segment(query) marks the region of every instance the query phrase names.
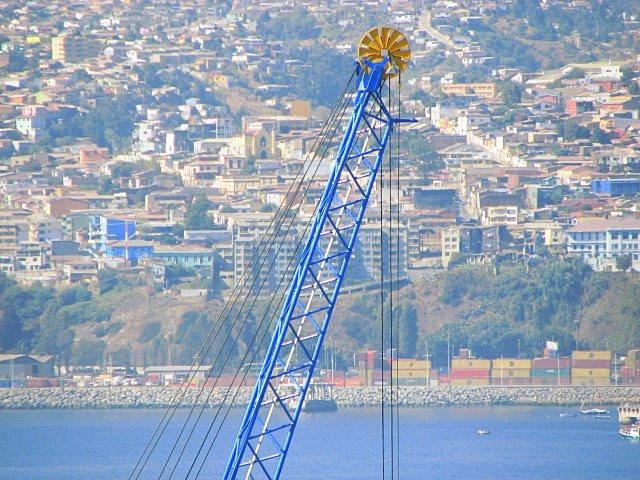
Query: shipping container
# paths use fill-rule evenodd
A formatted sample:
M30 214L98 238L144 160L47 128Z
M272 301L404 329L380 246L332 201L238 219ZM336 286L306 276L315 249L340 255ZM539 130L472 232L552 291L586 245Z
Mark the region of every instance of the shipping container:
M602 385L610 385L611 381L610 377L572 377L571 381L572 385L579 386Z
M572 360L571 364L572 368L610 368L611 364L610 360L594 359L590 360L586 359L575 359L577 360Z
M569 369L571 361L569 357L555 358L557 359L549 358L535 358L532 360L531 367L533 369L558 369L556 368L565 369Z
M484 359L471 359L454 358L452 361L452 369L480 369L489 370L491 367L491 361Z
M611 373L610 369L606 368L591 368L593 369L585 368L572 368L571 373L571 377L610 377Z
M504 358L499 359L494 359L492 362L492 369L503 369L526 370L530 370L533 362L529 359L522 359Z
M11 380L9 379L0 379L0 388L10 388L12 387Z
M473 379L477 378L481 379L484 378L488 379L490 376L490 369L453 369L450 374L450 379Z
M491 385L498 386L509 386L526 385L530 385L530 377L503 377L499 378L493 377L491 379Z
M530 382L531 380L531 385L571 385L571 377L531 377Z
M355 377L349 377L345 378L344 383L346 388L354 387L367 386L367 384L362 382L361 378Z
M408 369L431 370L431 361L427 360L407 359L397 359L390 364L394 368L402 369Z
M430 369L401 369L395 370L395 369L391 372L391 376L401 379L402 378L412 378L416 377L423 378L429 378Z
M413 378L397 378L395 384L399 386L429 386L429 377L415 377Z
M531 369L491 369L491 377L499 378L500 377L510 377L523 378L527 378L531 376Z
M572 351L572 360L612 360L612 355L611 351Z
M450 385L455 386L488 386L490 382L489 383L489 378L450 378Z
M570 377L572 371L568 368L564 368L559 370L557 369L531 369L531 377L556 377L558 376L563 377Z
M640 385L640 376L623 376L625 377L620 377L617 382L618 385L625 385L625 386L629 385L633 386L634 385Z

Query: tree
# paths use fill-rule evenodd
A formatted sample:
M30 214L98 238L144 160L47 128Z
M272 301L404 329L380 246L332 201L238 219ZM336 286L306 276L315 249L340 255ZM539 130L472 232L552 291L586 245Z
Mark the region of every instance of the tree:
M209 230L214 228L214 223L207 213L212 207L211 202L204 195L200 195L195 197L192 203L187 206L185 217L185 225L187 230Z
M106 268L99 270L97 275L98 281L98 288L101 295L105 294L115 289L119 284L119 279L116 271L110 268Z
M579 124L574 120L570 119L570 120L565 121L561 129L562 131L560 132L566 141L572 141L578 139L586 139L590 137L591 133L589 129Z
M630 255L623 255L616 257L616 268L620 271L625 272L629 270L631 268L632 264L632 259Z
M502 100L506 106L513 106L521 101L521 89L518 85L513 82L509 81L504 81L499 84L499 89Z
M418 337L417 312L414 306L410 304L402 306L400 313L400 341L399 354L406 358L413 358L416 354Z
M605 144L609 144L612 142L611 141L609 137L601 128L597 127L596 127L591 134L591 141L594 143Z

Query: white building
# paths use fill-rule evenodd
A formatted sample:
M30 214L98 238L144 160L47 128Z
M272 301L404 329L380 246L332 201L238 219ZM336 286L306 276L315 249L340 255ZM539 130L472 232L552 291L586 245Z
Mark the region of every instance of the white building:
M634 270L640 266L640 220L630 217L605 219L597 218L585 219L566 230L565 241L568 253L582 256L585 261L595 269L599 270L614 267L616 257L627 255L631 257Z

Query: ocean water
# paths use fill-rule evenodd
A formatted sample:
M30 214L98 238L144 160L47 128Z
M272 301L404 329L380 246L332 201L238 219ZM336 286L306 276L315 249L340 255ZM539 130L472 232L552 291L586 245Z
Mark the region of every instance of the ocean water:
M582 417L560 418L561 408L537 407L480 407L476 408L425 408L400 410L400 478L405 480L526 479L599 480L640 478L640 443L618 437L615 415L609 420ZM140 453L164 412L160 410L44 410L40 411L0 411L0 480L106 480L127 479ZM381 477L380 411L375 409L344 409L336 413L302 415L282 478L306 480L369 480ZM213 449L199 479L218 479L242 412L237 410L228 417L229 427L222 430L220 447ZM156 478L166 454L166 449L149 462L148 474L139 478ZM480 427L489 429L492 434L482 436L475 433ZM177 426L172 426L169 433L174 433Z

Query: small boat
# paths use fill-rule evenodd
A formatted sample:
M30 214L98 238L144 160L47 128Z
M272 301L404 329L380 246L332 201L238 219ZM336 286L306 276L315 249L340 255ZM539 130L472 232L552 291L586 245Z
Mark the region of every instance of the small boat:
M634 440L640 440L640 424L633 424L629 425L624 425L619 428L619 433L622 437Z
M482 428L478 430L477 429L477 434L482 435L486 435L490 434L490 431L487 429Z
M577 413L569 412L563 412L559 414L561 418L577 417Z
M607 414L597 414L593 416L595 417L593 418L600 419L611 419L611 415Z
M593 416L602 415L609 415L609 410L600 408L590 408L588 409L584 409L580 410L580 413L584 415L595 415Z

